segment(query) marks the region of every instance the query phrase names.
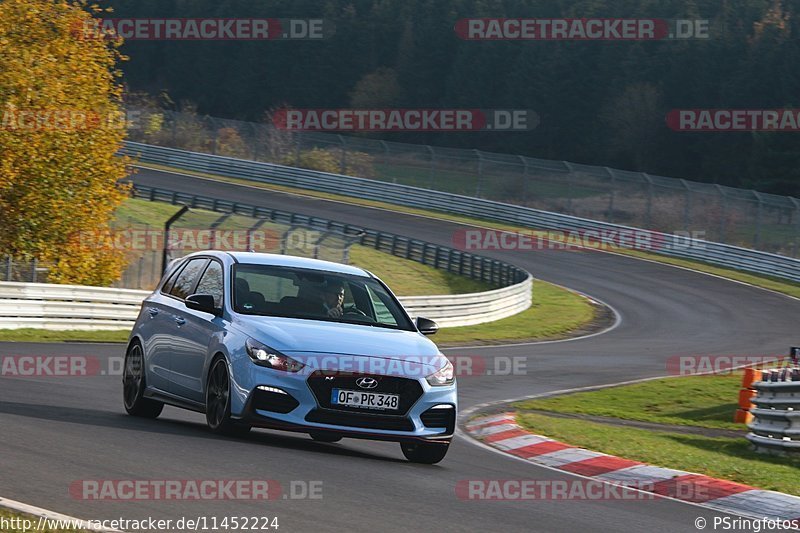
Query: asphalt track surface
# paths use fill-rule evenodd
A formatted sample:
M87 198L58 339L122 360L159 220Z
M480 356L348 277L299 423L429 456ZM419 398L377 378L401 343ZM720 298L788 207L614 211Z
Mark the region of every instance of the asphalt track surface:
M491 452L457 436L444 462L432 467L405 462L396 444L345 439L337 444L320 444L303 435L257 430L244 440L215 437L206 432L204 416L168 407L157 421L127 417L122 406L120 375L101 375L77 378L0 378L0 496L82 518L177 519L183 517L278 516L281 531L641 531L658 532L695 531L695 518L725 515L672 500L536 501L468 501L457 498L455 488L459 480L518 479L554 480L576 478ZM668 358L683 355L782 354L795 342L800 301L762 290L694 272L621 256L594 252L485 252L528 269L538 278L576 289L610 304L622 317L619 326L599 336L566 342L447 351L487 357L523 356L527 358L526 375L467 377L458 382L461 408L543 392L666 375ZM398 233L448 245L459 224L143 169L133 178L137 183L313 215ZM322 481L322 499L281 499L265 502L241 501L86 501L69 496L71 483L86 480L149 479L269 479L279 481L287 493L291 480ZM104 370L108 359L124 355L122 345L0 343L0 355L87 355L99 358Z

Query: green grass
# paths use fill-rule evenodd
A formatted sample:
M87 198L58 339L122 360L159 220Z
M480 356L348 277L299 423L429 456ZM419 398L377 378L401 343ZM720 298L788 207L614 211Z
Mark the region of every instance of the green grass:
M20 329L0 329L0 341L29 342L124 342L127 340L130 330L86 331L73 330L59 331L55 331L32 328L24 328Z
M628 385L543 399L521 401L514 404L515 408L611 417L629 420L724 429L744 429L743 425L733 423L733 417L738 405L738 394L742 381L742 373L737 372L726 375L692 376L676 378L667 378Z
M0 508L0 521L7 521L8 526L2 529L2 533L30 533L34 531L41 533L75 533L87 530L67 529L56 529L48 527L44 527L41 529L37 529L39 522L39 517L18 513L5 509ZM30 520L30 526L27 530L23 528L26 524L20 520ZM20 527L9 527L13 524L22 526ZM14 520L14 522L9 521Z
M611 426L582 420L554 418L537 414L521 412L518 416L518 421L529 430L566 443L625 458L665 467L703 474L765 489L800 495L800 485L797 481L797 475L800 468L800 458L778 457L755 453L745 438L729 438L709 437Z
M594 317L594 307L582 296L554 285L536 280L533 291L533 304L531 308L514 316L485 324L463 327L443 328L432 338L437 344L446 345L480 342L505 342L548 339L566 336L590 323ZM128 330L112 331L51 331L32 329L20 329L16 330L0 330L0 341L39 342L91 341L98 342L125 342L128 337ZM463 283L462 279L456 279L449 282L458 284ZM443 277L442 284L447 284L449 274Z
M585 326L595 318L595 308L582 296L554 285L536 280L534 284L533 295L533 304L529 309L511 317L481 325L446 328L439 331L432 339L439 344L486 342L501 342L518 341L526 339L537 340L563 337Z
M384 280L397 295L402 296L435 295L447 295L487 291L493 289L491 285L422 264L408 259L400 258L359 245L354 245L350 252L350 263L354 265L368 270Z
M767 489L800 495L800 485L797 480L800 457L775 457L755 452L746 438L718 437L680 433L669 427L659 430L632 428L581 419L548 416L543 411L605 417L653 423L727 430L743 430L745 426L733 422L742 375L739 371L725 375L676 377L543 399L515 402L518 421L529 430L573 445L659 466L699 473Z
M486 291L495 288L488 284L457 275L410 260L393 256L356 243L350 250L350 264L364 268L390 283L392 290L401 296L420 295L444 295ZM139 227L147 225L158 228L162 228L166 220L180 208L170 204L137 199L129 199L117 210L115 222L117 228L134 226ZM199 209L193 209L174 224L174 228L207 228L220 218L221 214ZM241 216L231 216L219 225L219 229L247 229L255 224L256 220ZM278 224L263 224L259 230L273 230L276 236L281 236L288 227ZM335 257L337 253L330 253L331 257L322 257L336 261L341 261L341 257Z
M346 196L256 182L212 174L184 170L160 165L139 164L143 167L165 170L177 170L185 174L208 178L219 181L244 185L271 190L281 191L310 197L341 201L349 204L376 207L402 213L413 214L446 221L510 231L531 231L531 228L500 223L484 219L402 206L386 202L359 199ZM702 262L671 258L656 254L633 250L620 249L618 253L651 260L662 263L685 267L739 281L800 298L800 284L762 275L755 275L731 269L717 267Z

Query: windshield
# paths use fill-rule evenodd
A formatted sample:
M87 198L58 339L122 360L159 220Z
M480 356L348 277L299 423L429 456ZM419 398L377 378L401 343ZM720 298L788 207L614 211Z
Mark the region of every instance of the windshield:
M374 278L308 269L250 264L238 264L233 266L233 305L236 312L242 314L320 320L415 331L414 327L398 302L379 281Z

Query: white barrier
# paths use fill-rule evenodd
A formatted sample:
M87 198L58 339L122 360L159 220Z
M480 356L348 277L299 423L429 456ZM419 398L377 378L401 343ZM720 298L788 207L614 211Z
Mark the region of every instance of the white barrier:
M0 282L0 329L37 328L53 330L101 330L130 329L138 315L142 300L149 295L151 291L83 286L32 283ZM479 324L514 315L530 307L532 295L532 278L528 277L525 281L508 287L479 293L455 295L399 297L399 299L411 317L422 316L434 320L442 327L452 327Z

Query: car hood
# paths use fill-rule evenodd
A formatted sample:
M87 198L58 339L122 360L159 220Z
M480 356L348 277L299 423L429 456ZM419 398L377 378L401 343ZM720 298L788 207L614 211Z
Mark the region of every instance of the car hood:
M441 354L435 344L417 332L313 320L276 317L255 317L247 316L234 319L233 324L249 336L287 355L295 353L318 353L352 355L391 358L404 358L410 356L433 356Z

